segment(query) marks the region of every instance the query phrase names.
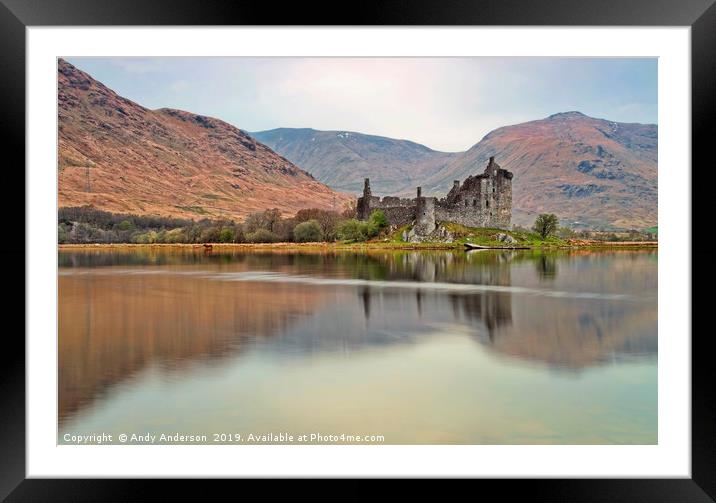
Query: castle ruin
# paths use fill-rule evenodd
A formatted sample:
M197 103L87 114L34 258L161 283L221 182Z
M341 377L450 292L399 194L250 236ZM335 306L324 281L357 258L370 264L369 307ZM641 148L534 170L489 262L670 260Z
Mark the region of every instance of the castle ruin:
M452 222L471 227L509 228L511 219L512 191L512 181L513 175L510 171L503 169L490 157L489 162L483 173L470 176L461 184L459 180L454 181L453 187L444 198L422 196L421 187L417 187L417 197L412 199L387 196L381 198L371 195L369 178L365 179L363 196L358 198L357 207L357 218L363 220L367 220L373 210L383 210L391 225L400 227L412 223L414 232L419 235L426 235L435 230L438 222Z

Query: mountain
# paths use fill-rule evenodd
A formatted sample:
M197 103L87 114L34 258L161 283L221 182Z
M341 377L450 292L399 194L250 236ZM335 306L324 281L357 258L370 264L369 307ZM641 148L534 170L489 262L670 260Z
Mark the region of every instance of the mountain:
M491 132L466 152L458 153L437 152L416 143L354 133L283 128L251 134L314 175L319 180L334 188L354 192L361 191L363 178L370 177L374 193L412 196L417 185L423 186L423 194L443 197L452 186L454 180L463 180L470 175L481 172L492 155L502 167L513 172L513 223L530 226L538 213L548 212L557 214L563 223L576 227L643 228L657 225L657 126L616 122L589 117L579 112L557 113L545 119L499 128Z
M115 212L190 218L228 218L240 220L252 212L275 207L288 214L310 207L339 210L352 198L329 188L243 131L221 120L174 109L150 110L119 95L61 58L58 63L58 185L60 206L92 205L99 209Z
M272 130L248 133L259 141L267 145L332 188L357 194L362 191L364 178L369 177L374 194L383 195L411 191L423 180L448 166L458 154L435 151L415 142L345 131L321 131L310 129L279 128Z
M658 129L656 125L622 123L589 117L579 112L557 113L544 119L500 128L489 133L482 140L423 183L424 190L441 195L451 188L453 180L463 179L481 169L493 155L501 166L513 172L513 222L524 225L532 223L536 214L548 212L557 214L563 222L573 225L596 226L607 226L619 228L644 228L657 224L657 145Z

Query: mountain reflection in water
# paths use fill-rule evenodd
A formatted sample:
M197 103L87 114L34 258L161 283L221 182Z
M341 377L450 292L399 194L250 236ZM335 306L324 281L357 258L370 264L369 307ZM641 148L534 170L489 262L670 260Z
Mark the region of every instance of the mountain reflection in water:
M153 368L170 381L191 374L197 366L241 365L254 359L310 363L334 355L342 361L404 345L418 345L435 338L457 336L468 340L502 365L524 365L570 375L601 366L633 361L655 362L657 351L657 252L485 252L255 253L208 253L185 251L101 251L60 252L59 263L59 417L61 429L70 420L76 425L83 412L113 398L113 389Z

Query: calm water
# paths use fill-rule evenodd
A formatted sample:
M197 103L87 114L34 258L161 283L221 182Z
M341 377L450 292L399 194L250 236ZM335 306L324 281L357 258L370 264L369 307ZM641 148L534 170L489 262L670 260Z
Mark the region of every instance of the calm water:
M207 436L206 442L254 443L285 442L280 438L260 438L262 434L293 435L293 443L335 443L328 435L383 435L383 443L528 444L657 444L657 252L644 252L402 252L311 254L182 251L102 251L61 252L59 256L59 443L72 443L67 435L108 434L116 444L120 435L171 435L165 442L176 442L175 434ZM355 443L348 436L336 443Z

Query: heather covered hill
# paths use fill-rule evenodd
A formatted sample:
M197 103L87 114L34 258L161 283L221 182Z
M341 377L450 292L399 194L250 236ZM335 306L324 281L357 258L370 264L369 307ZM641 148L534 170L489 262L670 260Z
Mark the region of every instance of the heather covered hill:
M423 183L424 189L439 195L449 190L453 180L465 178L487 163L490 156L495 156L501 166L513 172L513 221L522 224L531 223L537 214L545 212L555 213L565 222L573 225L577 222L591 226L610 226L620 228L646 228L657 224L657 141L658 129L656 125L621 123L589 117L579 112L568 112L553 115L545 119L500 128L489 133L482 140Z
M364 178L369 177L374 194L385 195L412 190L423 180L447 166L458 154L436 151L415 142L345 131L322 131L306 128L280 128L271 130L249 133L255 138L273 149L313 175L319 180L335 189L356 194L362 191Z
M513 223L530 226L538 213L556 213L564 223L577 227L646 228L657 224L657 125L622 123L589 117L577 111L554 114L548 118L500 128L491 132L466 152L458 153L437 152L413 142L346 132L283 128L251 134L331 187L355 193L361 191L363 178L370 177L374 194L414 196L416 186L423 186L423 194L443 197L455 181L482 172L491 155L504 168L513 172Z
M119 95L61 58L58 63L59 179L59 203L60 207L89 205L111 212L191 218L228 218L241 220L249 213L275 207L288 216L304 208L314 207L339 210L351 199L347 195L334 191L241 130L221 120L172 109L150 110Z

